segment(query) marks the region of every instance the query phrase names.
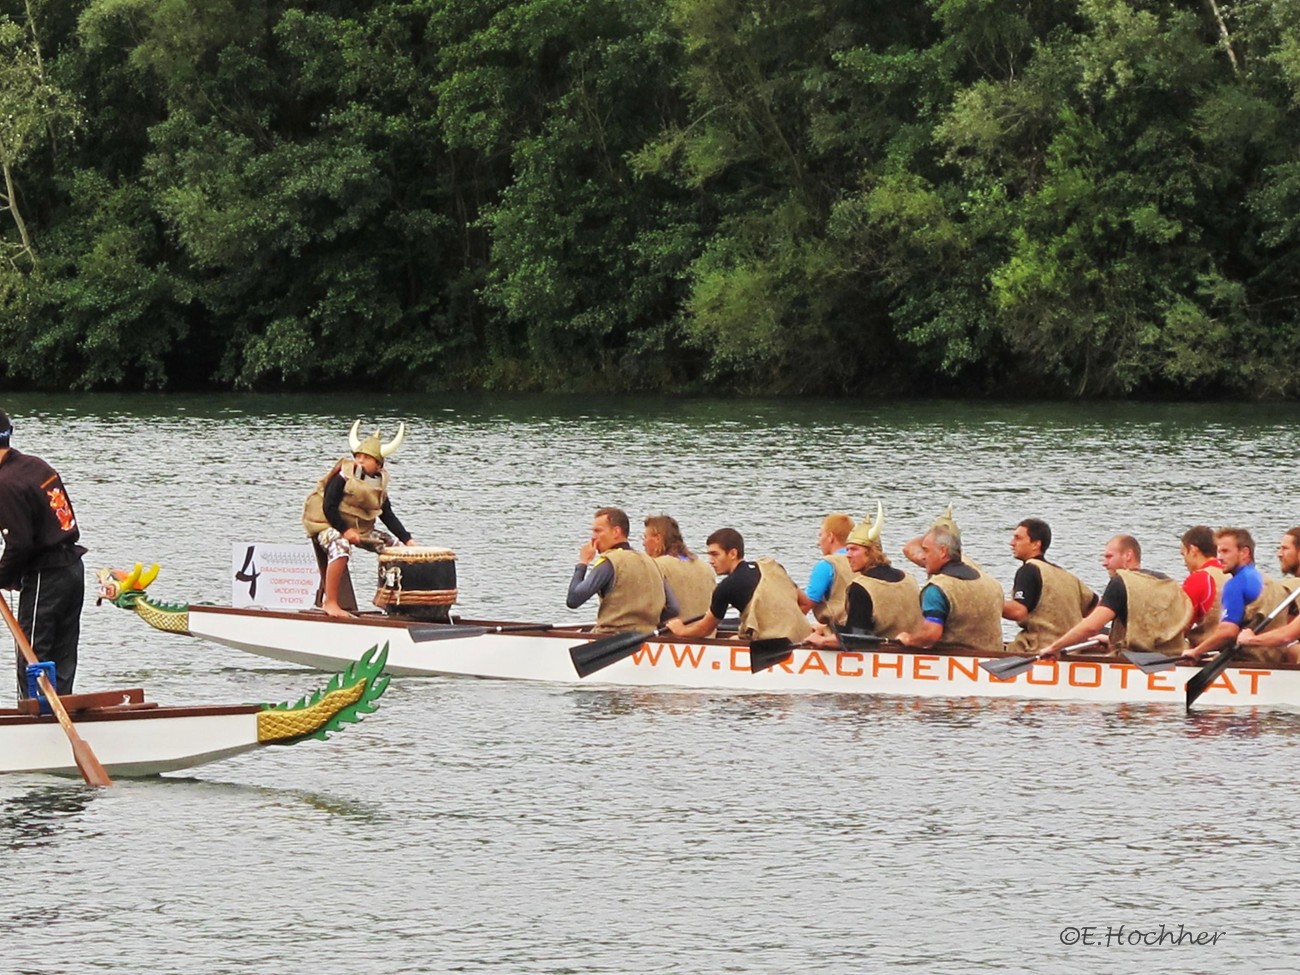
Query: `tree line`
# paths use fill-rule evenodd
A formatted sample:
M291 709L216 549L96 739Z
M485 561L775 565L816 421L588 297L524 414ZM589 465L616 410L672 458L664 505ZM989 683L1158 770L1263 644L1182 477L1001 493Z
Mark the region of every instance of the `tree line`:
M885 394L1294 396L1300 320L1300 5L1293 0L329 0L0 0L0 369L10 387L107 389L439 388Z

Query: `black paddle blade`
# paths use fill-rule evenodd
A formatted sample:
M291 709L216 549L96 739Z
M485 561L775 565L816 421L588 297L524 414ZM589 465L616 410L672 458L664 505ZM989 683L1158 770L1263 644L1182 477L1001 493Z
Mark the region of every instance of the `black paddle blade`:
M1010 680L1022 673L1026 672L1037 662L1037 658L1015 657L1007 657L980 661L979 666L994 677L1003 680Z
M1185 685L1186 699L1186 711L1190 712L1193 704L1204 692L1213 681L1242 650L1241 645L1234 645L1219 653L1215 659L1190 678Z
M431 624L423 626L412 626L407 629L412 641L416 643L429 642L439 640L478 636L487 632L487 627L471 625L439 624Z
M570 647L569 652L577 674L582 678L612 665L636 652L647 640L656 635L657 631L621 633L604 638Z
M1146 674L1151 674L1174 668L1177 664L1180 658L1167 656L1159 653L1126 649L1122 651L1122 655Z
M873 649L888 641L883 637L870 634L855 633L843 630L835 632L843 650L858 650Z
M774 638L771 639L751 641L749 650L751 673L759 673L787 660L792 654L793 643L787 638Z

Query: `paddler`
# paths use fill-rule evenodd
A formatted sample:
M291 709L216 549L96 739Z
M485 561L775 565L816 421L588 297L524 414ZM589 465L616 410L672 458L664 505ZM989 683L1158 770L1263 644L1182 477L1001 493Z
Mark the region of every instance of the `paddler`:
M322 609L331 616L340 617L352 616L338 602L339 589L354 544L373 551L401 544L413 547L416 543L393 512L388 491L389 475L385 467L385 459L397 450L404 438L404 423L391 442L383 443L378 429L365 440L358 440L359 419L348 436L353 456L341 458L319 482L305 504L302 519L305 530L328 555ZM378 518L392 534L374 528Z
M1278 580L1289 592L1300 586L1300 526L1286 530L1282 537L1277 552L1277 556L1282 577Z
M883 522L883 507L879 502L875 519L871 525L865 519L854 527L846 538L845 555L853 574L847 587L845 620L842 627L850 632L894 639L902 632L916 629L922 622L917 583L911 575L892 566L880 539ZM837 646L836 637L830 633L819 633L810 637L808 642L824 647Z
M1254 544L1251 534L1246 529L1224 528L1215 533L1218 560L1230 577L1224 585L1222 593L1222 615L1217 626L1182 655L1193 662L1199 662L1205 654L1232 646L1243 629L1250 629L1254 643L1246 645L1250 648L1249 656L1266 663L1282 662L1282 647L1259 642L1262 637L1285 626L1290 614L1284 611L1265 623L1265 619L1272 610L1286 599L1287 591L1281 584L1263 575L1253 560Z
M1189 573L1181 585L1193 606L1192 619L1187 632L1188 641L1194 646L1215 630L1220 620L1222 611L1222 590L1229 577L1218 557L1215 535L1210 526L1198 525L1187 530L1181 537L1180 553Z
M676 636L690 638L702 637L714 632L730 606L736 608L740 614L738 637L748 640L788 639L793 643L801 643L813 631L799 605L799 590L784 568L770 557L748 562L744 557L745 545L741 533L730 527L714 531L707 539L707 554L716 574L725 577L714 589L709 609L704 618L692 624L685 624L679 619L669 620L667 625Z
M1008 646L1009 651L1021 654L1035 653L1078 623L1097 605L1098 597L1079 577L1044 558L1052 539L1051 527L1043 519L1026 518L1017 525L1010 540L1011 553L1022 563L1014 578L1011 598L1002 605L1002 617L1020 624L1020 632Z
M1114 655L1126 648L1177 656L1186 649L1185 631L1192 615L1192 604L1177 581L1161 573L1141 568L1141 548L1136 538L1127 534L1114 536L1106 543L1101 561L1111 578L1097 605L1085 618L1042 650L1039 655L1047 659L1058 659L1062 648L1087 641L1099 635L1107 624L1111 624L1109 652Z
M972 563L963 561L960 531L942 524L930 529L921 539L919 554L929 577L928 583L920 592L920 611L923 618L919 627L899 634L898 640L905 645L919 648L942 647L966 647L986 652L1002 651L1001 616L1004 600L1001 584Z
M818 537L818 546L823 556L812 568L807 587L799 593L799 606L806 613L811 611L819 623L843 625L845 621L847 588L853 574L846 553L847 537L854 527L853 519L845 513L832 513L824 517Z
M19 590L17 620L39 661L55 664L55 689L58 694L72 694L77 666L81 614L84 601L84 568L82 557L87 550L79 544L79 527L71 501L59 474L45 461L33 455L23 454L9 445L14 426L6 412L0 411L0 533L5 541L0 562L0 588ZM18 698L28 697L27 660L19 653L17 660Z
M708 611L717 580L712 567L689 550L684 542L678 522L672 516L657 515L644 518L643 548L646 554L654 559L656 566L677 599L679 614L686 619L700 616Z
M627 514L617 507L601 507L594 513L589 540L581 546L565 603L571 610L580 607L594 595L599 595L600 603L595 630L599 632L625 632L654 629L667 619L678 615L677 600L673 589L648 554L632 550L628 540L630 525Z

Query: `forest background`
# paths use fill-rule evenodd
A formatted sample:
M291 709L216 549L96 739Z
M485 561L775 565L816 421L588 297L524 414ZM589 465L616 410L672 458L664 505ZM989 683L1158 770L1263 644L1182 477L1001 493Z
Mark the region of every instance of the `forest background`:
M7 387L140 390L337 388L658 391L1290 397L1300 388L1300 3L1290 0L444 0L316 2L233 0L0 0L0 372Z

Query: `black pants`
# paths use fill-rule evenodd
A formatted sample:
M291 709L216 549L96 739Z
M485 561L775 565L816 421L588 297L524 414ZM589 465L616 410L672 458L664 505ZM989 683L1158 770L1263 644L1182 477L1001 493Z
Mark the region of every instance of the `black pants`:
M39 660L53 662L56 667L56 690L60 695L72 693L77 663L81 613L84 601L85 582L83 561L79 558L64 566L33 571L22 576L17 617ZM19 652L17 664L19 698L27 698L26 662Z

